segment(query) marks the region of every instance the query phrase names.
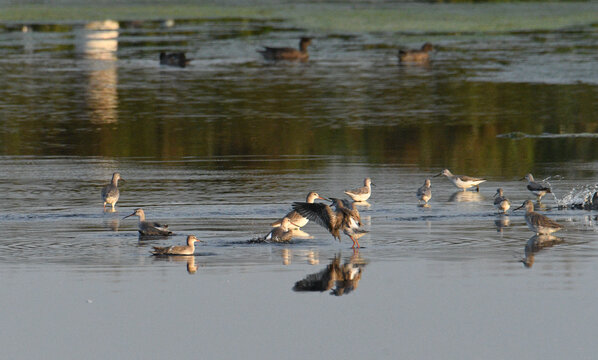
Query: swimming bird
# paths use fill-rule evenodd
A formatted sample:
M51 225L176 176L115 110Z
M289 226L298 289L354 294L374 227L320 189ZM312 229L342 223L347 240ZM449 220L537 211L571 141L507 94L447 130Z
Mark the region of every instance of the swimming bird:
M559 224L547 217L534 211L534 206L532 200L526 200L522 205L514 210L518 210L524 207L526 210L525 219L529 229L539 235L548 235L552 233L560 230L564 228L564 225Z
M419 201L423 201L427 204L429 200L430 200L432 196L431 187L431 182L429 178L425 180L424 185L419 188L418 189L416 195Z
M502 188L498 188L496 194L493 196L495 197L494 201L494 205L498 210L503 212L504 214L510 208L511 204L510 200L503 196L503 190Z
M293 210L285 215L285 217L290 219L291 222L296 225L298 229L306 225L309 220L301 215L297 211ZM329 200L322 197L316 192L309 192L306 198L306 203L314 203L315 199ZM276 227L280 226L282 221L284 217L276 221L271 224L272 227Z
M426 43L422 45L421 49L417 50L411 49L413 50L408 50L400 49L398 54L399 62L411 62L415 63L419 62L420 63L429 61L429 52L433 50L433 45L427 41Z
M299 44L299 50L292 48L264 47L264 49L257 51L267 60L294 60L307 61L309 57L307 50L308 45L310 45L312 39L308 37L301 37Z
M437 177L443 175L447 177L456 187L462 189L464 192L468 188L475 186L479 193L479 184L484 182L487 180L480 178L475 178L464 175L453 175L448 169L444 169L438 174L433 177Z
M201 241L191 234L187 238L187 245L174 246L162 247L158 247L154 246L152 253L154 255L194 255L195 247L194 243Z
M181 52L169 53L161 52L159 57L160 61L160 65L165 65L169 66L182 67L184 68L192 59L187 59L185 53Z
M120 180L124 181L119 173L115 172L112 177L111 183L102 188L101 194L102 196L104 209L106 208L106 204L110 204L112 208L112 211L114 211L114 207L116 203L119 199L119 195L120 195L118 187L118 181Z
M280 226L277 227L272 230L264 237L264 241L279 242L287 242L291 240L293 236L293 231L289 229L291 225L298 226L298 225L293 223L288 217L284 217L281 222Z
M542 197L548 193L552 193L551 188L540 183L534 181L534 176L530 173L529 173L524 177L519 180L524 180L524 179L528 181L527 189L535 195L537 196L537 200L540 201Z
M334 211L328 204L318 203L306 203L296 202L292 204L293 209L310 220L312 220L324 227L332 234L334 238L340 240L340 229L354 242L352 248L360 247L358 240L366 231L359 228L360 221L358 217L358 211L355 209L348 209L341 199L330 198L335 209Z
M359 202L368 200L370 198L371 194L371 186L376 184L373 184L372 182L370 177L364 179L364 186L356 189L348 190L346 190L343 192L353 199L353 201Z
M158 223L154 222L145 221L145 216L144 212L141 208L137 208L133 213L129 215L124 217L123 219L127 218L131 216L138 216L139 218L138 230L141 235L163 235L161 236L171 235L172 231L168 230L168 225Z

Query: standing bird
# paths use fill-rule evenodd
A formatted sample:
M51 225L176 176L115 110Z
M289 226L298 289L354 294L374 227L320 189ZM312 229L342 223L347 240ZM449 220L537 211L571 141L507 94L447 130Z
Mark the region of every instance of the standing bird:
M184 68L192 59L187 59L185 53L181 52L169 53L161 52L159 57L160 61L160 65L179 67Z
M152 252L153 255L193 255L195 250L194 243L201 241L191 234L187 238L187 245L176 246L160 247L153 247L154 250Z
M144 212L141 208L137 208L133 213L129 215L124 217L123 220L131 216L138 216L139 218L138 230L141 235L159 235L164 236L171 235L172 231L168 230L168 225L158 223L154 222L145 221L145 216Z
M535 195L537 196L537 200L540 201L542 197L548 193L552 193L551 188L540 183L534 181L534 178L531 173L529 173L524 177L519 180L524 180L524 179L528 181L527 189Z
M495 197L494 202L494 207L495 207L504 214L510 208L511 204L510 200L509 200L503 196L503 190L502 188L498 188L496 194L493 196Z
M291 240L293 236L293 232L290 228L291 224L298 227L298 225L293 223L288 217L284 217L281 222L280 226L277 227L272 230L264 237L264 241L277 242L287 242Z
M112 177L111 183L102 188L101 194L102 196L104 209L106 208L106 204L110 204L112 208L112 211L115 211L114 207L119 198L120 193L118 187L118 181L120 180L124 181L119 173L115 172Z
M429 200L430 200L432 196L431 187L431 182L429 178L425 179L424 185L419 188L418 189L416 195L419 201L424 201L425 204L427 204Z
M330 198L336 210L323 203L306 203L296 202L292 204L293 209L309 219L314 221L324 227L332 234L334 238L340 240L340 229L354 242L352 248L359 247L358 239L368 232L359 228L358 210L354 209L348 209L341 199Z
M554 232L558 231L564 228L564 225L559 224L547 217L541 214L534 212L534 206L532 200L526 200L522 205L514 210L518 210L524 207L526 210L525 219L529 229L539 235L549 235Z
M265 49L257 51L267 60L292 60L307 61L309 57L307 50L308 45L310 45L312 39L308 37L301 37L299 44L299 50L293 48L263 47Z
M304 226L308 223L309 219L304 217L296 211L292 210L284 216L287 218L289 218L292 223L296 225L298 229ZM316 192L311 192L307 194L306 203L314 203L315 199L329 200L322 197ZM284 217L276 221L271 224L272 227L276 227L280 226Z
M422 45L421 49L417 50L406 50L400 49L398 54L399 62L401 63L405 62L418 63L423 63L429 61L429 52L433 50L433 45L427 41L426 43Z
M364 186L356 189L348 190L346 190L343 192L353 199L353 201L359 202L368 200L370 198L371 194L371 186L376 184L372 184L371 178L365 178L364 181Z
M479 184L484 182L487 180L480 178L475 178L464 175L454 175L447 169L445 169L441 172L433 177L437 177L443 175L447 177L456 187L462 189L464 192L468 188L475 186L479 193Z

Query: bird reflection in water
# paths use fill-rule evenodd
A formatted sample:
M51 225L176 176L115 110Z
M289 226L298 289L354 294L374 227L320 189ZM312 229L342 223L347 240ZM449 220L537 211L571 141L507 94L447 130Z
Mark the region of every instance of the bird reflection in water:
M319 252L312 250L293 250L289 248L283 248L280 254L282 261L282 265L289 265L292 263L293 259L297 260L298 259L305 260L308 264L313 265L319 264Z
M479 202L483 200L483 196L478 192L468 191L457 191L451 195L448 201L449 202Z
M120 218L118 217L110 217L106 216L105 218L104 216L103 222L105 226L113 231L118 231L120 223Z
M511 223L509 216L502 215L498 215L500 216L495 220L495 224L497 231L497 232L502 233L504 228L507 227L509 227Z
M539 252L543 248L551 247L556 244L562 243L564 241L562 238L551 235L535 235L530 238L526 244L524 251L525 257L521 261L527 269L533 266L535 260L534 257L535 253Z
M356 289L362 276L364 268L367 262L359 256L359 252L355 251L345 264L341 264L341 253L337 254L331 262L321 271L317 273L307 275L304 279L296 282L292 291L301 292L322 292L331 290L330 295L340 296L346 294Z
M185 263L188 274L194 274L197 272L198 266L195 261L196 256L192 255L180 255L178 256L158 257L154 257L155 262L156 261L181 262Z

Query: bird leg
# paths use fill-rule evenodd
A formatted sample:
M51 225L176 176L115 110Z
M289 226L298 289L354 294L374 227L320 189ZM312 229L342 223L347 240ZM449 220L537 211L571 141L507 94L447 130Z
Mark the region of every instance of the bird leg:
M350 237L353 242L352 248L355 249L355 245L357 245L357 248L361 248L360 247L358 240L354 239L351 235Z

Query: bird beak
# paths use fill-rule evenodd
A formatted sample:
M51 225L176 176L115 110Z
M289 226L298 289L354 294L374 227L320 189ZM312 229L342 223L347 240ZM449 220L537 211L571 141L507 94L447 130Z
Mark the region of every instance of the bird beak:
M135 213L133 213L131 214L126 216L121 219L123 220L131 216L135 215Z
M519 179L519 181L524 180L527 178L523 177Z
M327 200L325 201L330 201L332 200L319 196L318 199Z
M524 206L525 205L521 205L521 206L513 210L514 211L516 211L523 208Z
M442 173L439 173L435 175L432 177L437 177L442 175Z
M370 186L375 186L377 185L373 183L369 183L372 185Z
M299 228L300 226L292 222L289 222L294 226L295 226Z
M495 199L497 197L499 193L497 191L493 196Z

